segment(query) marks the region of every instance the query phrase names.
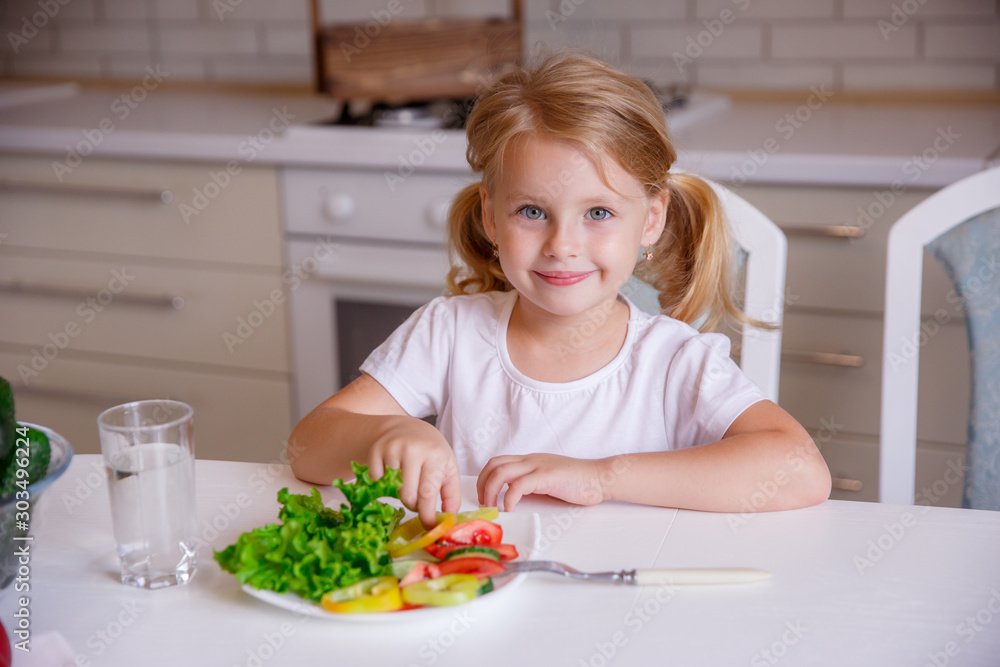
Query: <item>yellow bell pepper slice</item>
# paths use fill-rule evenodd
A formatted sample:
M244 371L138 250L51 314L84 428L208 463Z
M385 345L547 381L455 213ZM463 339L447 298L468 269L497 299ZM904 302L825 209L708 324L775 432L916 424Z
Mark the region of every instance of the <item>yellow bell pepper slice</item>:
M338 613L373 613L394 611L399 609L403 606L398 579L392 576L382 576L365 579L353 585L329 591L321 597L321 606L328 611Z
M447 512L435 527L425 532L420 522L419 517L415 517L397 527L389 536L388 549L391 558L399 558L420 549L433 543L450 530L456 524L456 515Z
M419 581L401 588L403 601L410 605L433 606L451 606L465 603L478 596L480 591L484 586L483 581L471 574L449 574L435 579Z

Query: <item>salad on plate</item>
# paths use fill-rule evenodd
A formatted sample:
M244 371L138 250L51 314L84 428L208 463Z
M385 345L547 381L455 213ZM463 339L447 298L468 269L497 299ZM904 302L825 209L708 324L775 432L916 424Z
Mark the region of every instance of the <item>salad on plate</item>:
M503 542L503 527L495 521L499 515L496 506L456 514L438 513L436 526L426 531L416 516L404 522L405 510L382 502L380 498L397 498L402 483L399 469L389 469L377 482L371 479L367 466L351 463L357 480L349 483L339 479L332 482L348 500L338 511L325 506L316 487L307 494L291 494L286 487L279 492L279 523L269 524L241 534L235 543L214 554L222 569L235 575L242 585L260 591L262 599L274 601L263 592L292 595L333 614L370 614L452 606L468 602L493 591L493 578L505 572L504 563L518 557L517 547Z

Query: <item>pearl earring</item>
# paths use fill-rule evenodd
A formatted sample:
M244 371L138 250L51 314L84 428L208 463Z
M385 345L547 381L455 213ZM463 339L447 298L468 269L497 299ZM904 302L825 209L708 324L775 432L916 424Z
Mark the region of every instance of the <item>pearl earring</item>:
M653 256L652 247L651 245L646 247L646 248L643 252L643 256L646 261L652 260Z

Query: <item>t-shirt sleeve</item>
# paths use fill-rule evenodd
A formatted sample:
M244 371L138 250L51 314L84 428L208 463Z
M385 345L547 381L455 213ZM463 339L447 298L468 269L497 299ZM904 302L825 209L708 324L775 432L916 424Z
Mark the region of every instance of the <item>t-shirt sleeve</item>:
M370 375L386 389L409 415L420 418L439 413L446 400L447 383L454 340L454 315L446 297L438 297L417 310L380 345L361 365L360 370Z
M667 424L667 433L673 432L674 449L710 443L720 440L735 419L753 404L766 398L761 389L742 372L729 356L730 342L725 335L712 333L695 335L681 345L668 370L666 399L665 414L677 415L673 424Z

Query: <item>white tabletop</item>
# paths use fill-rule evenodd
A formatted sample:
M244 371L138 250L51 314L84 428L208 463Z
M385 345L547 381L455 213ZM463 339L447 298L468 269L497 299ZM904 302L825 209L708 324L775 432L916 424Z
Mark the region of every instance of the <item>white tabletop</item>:
M15 651L15 666L43 664L44 652L59 653L80 665L589 665L999 665L1000 655L1000 513L831 501L806 510L741 516L660 509L612 502L584 509L539 496L523 500L517 512L538 512L541 522L540 556L594 571L646 567L745 566L771 570L774 577L757 585L643 588L570 582L545 574L529 575L522 585L489 603L436 620L367 625L312 619L266 605L243 593L234 577L221 571L209 553L233 542L240 533L277 519L276 491L287 485L294 493L308 490L284 465L197 461L199 527L208 544L199 550L199 570L189 585L156 591L137 590L119 584L101 457L82 454L42 498L33 516L29 593L4 592L0 601L0 620L10 629L20 594L29 596L32 655ZM475 506L474 479L463 480L464 506ZM320 489L328 502L340 498L339 490Z

